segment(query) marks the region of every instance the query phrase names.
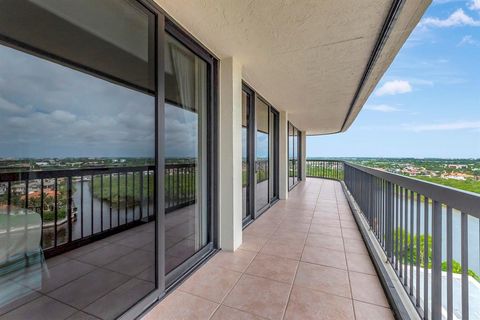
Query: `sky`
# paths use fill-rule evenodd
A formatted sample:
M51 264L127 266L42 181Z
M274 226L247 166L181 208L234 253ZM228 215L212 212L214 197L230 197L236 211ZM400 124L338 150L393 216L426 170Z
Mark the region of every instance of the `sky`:
M307 137L307 157L391 157L480 158L480 0L470 1L434 0L367 101L359 115L347 132L339 134Z
M0 158L101 157L155 157L155 100L152 96L111 83L57 64L0 45ZM166 104L166 157L191 157L197 155L197 114Z

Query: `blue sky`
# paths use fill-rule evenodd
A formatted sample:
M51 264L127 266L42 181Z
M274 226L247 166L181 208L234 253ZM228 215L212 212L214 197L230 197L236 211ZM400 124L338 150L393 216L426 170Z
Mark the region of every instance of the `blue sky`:
M407 157L480 158L480 0L468 1L434 0L382 79L379 83L355 121L347 132L342 134L307 137L307 157Z

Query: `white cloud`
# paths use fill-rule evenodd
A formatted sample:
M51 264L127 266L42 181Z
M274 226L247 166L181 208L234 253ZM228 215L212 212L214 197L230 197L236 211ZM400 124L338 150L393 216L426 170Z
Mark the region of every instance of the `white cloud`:
M459 130L472 129L477 130L475 129L480 129L480 121L457 121L457 122L430 124L408 125L404 125L404 129L411 131L417 132L432 131L448 131Z
M480 0L472 0L469 5L469 9L472 10L480 10Z
M461 9L458 9L447 18L443 19L431 17L425 18L421 21L419 25L422 26L443 27L466 26L480 26L480 20L476 20L468 15Z
M378 96L389 95L393 95L398 94L407 93L412 91L412 87L408 81L402 80L392 80L394 81L389 81L385 83L376 91L376 95Z
M475 40L471 35L465 35L458 44L458 46L470 45L477 46L480 44L479 41Z
M401 109L396 108L396 107L384 104L380 104L382 105L369 105L365 106L365 109L368 110L382 112L388 113L393 112L401 111Z
M16 114L20 113L24 113L28 110L21 107L16 104L12 103L4 98L0 96L0 111L5 112Z

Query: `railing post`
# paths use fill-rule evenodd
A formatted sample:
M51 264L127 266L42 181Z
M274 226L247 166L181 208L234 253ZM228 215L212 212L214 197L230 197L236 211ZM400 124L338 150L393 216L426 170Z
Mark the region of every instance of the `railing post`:
M462 276L462 286L461 284L462 292L461 296L462 304L462 319L469 320L469 297L468 260L468 215L462 211L461 216L461 254Z
M386 231L385 229L386 237L386 251L387 257L390 261L394 261L392 259L392 224L393 218L392 220L393 215L392 186L391 182L387 182L387 187L386 185L387 193L387 197L386 202L387 212L385 213L385 217L386 223L385 222Z
M442 281L441 271L442 238L442 206L440 202L434 200L433 204L432 221L432 248L433 246L432 258L432 319L442 319Z
M68 183L67 187L68 191L67 190L68 204L68 242L71 242L73 237L72 232L72 209L73 204L72 193L72 177L68 177ZM41 203L43 208L43 195L42 197L42 201ZM43 182L42 184L42 196L43 194Z

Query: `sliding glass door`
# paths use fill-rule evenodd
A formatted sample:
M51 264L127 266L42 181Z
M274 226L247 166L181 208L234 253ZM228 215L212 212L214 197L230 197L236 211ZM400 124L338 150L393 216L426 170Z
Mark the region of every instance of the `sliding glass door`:
M300 157L301 147L301 133L292 123L288 122L288 175L288 182L289 190L293 188L301 179Z
M253 218L259 215L278 199L278 123L279 119L278 112L262 98L252 89L245 84L243 85L242 106L242 164L243 186L243 214L244 224L246 224Z
M170 272L205 247L209 241L208 234L207 181L208 161L207 157L208 91L208 64L192 51L171 35L167 33L165 49L165 80L166 84L165 125L165 239L166 246L165 265L166 273Z
M269 200L270 204L278 200L279 180L278 170L279 166L278 146L279 136L279 113L275 109L271 107L269 111L269 154L273 156L269 156L269 172L272 172L269 176Z
M216 101L216 59L160 13L150 1L122 0L84 1L0 1L0 318L17 319L56 319L96 317L100 319L135 318L180 278L213 252L215 239Z
M270 142L272 138L270 135L269 124L269 106L264 101L257 97L255 102L256 130L256 149L255 154L256 158L255 162L256 184L256 190L255 195L256 199L255 203L257 212L262 211L269 203L269 191L270 171L271 167L270 159L272 155L270 152Z
M214 140L214 123L213 114L214 58L197 44L192 42L187 35L170 23L167 27L164 50L165 56L165 175L164 179L165 191L165 269L167 286L173 283L186 271L211 252L213 248L213 196L211 186L213 182Z
M250 149L251 145L250 141L251 131L251 118L253 103L253 92L249 88L244 86L242 92L242 219L246 224L250 221L252 212L250 205L250 199L252 198L252 194L250 186L251 184L251 170L250 165L252 162L252 155Z
M123 0L94 2L90 1L32 1L0 1L0 291L0 319L65 319L71 316L113 319L122 315L148 296L151 303L161 290L159 267L157 255L162 250L157 244L159 231L156 181L159 167L156 161L159 108L164 108L157 100L163 83L157 83L156 28L163 30L163 20L154 10L137 1Z

